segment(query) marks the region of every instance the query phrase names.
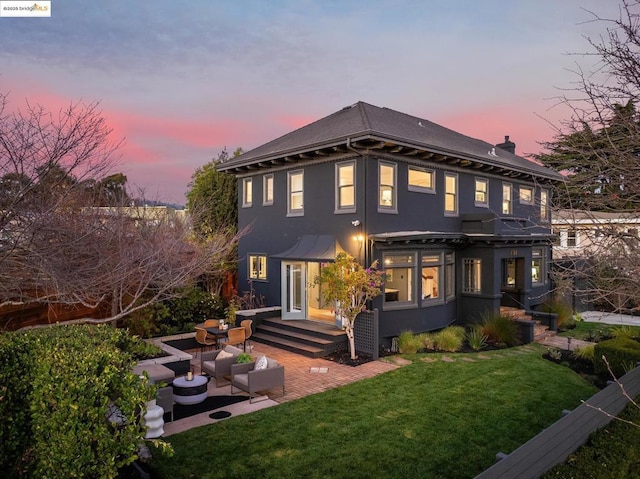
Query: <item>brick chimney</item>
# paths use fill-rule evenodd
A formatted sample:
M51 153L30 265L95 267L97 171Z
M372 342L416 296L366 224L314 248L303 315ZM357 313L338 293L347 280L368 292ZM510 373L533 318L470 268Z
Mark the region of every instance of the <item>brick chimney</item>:
M515 155L515 150L516 146L515 143L511 142L508 135L507 136L506 134L504 143L496 144L496 147L511 153Z

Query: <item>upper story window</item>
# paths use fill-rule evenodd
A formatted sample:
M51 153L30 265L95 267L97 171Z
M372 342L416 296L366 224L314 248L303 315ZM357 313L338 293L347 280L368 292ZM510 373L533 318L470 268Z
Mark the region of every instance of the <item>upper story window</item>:
M413 191L427 193L435 193L435 171L411 166L408 169L408 190Z
M464 277L463 292L468 293L481 293L481 259L464 259L463 264L463 273Z
M302 216L304 213L304 174L302 170L288 172L288 216Z
M520 186L519 189L519 200L521 204L533 204L534 199L533 201L534 195L533 188L524 186Z
M273 174L268 174L263 176L263 205L267 206L268 205L273 205L274 191L274 178Z
M577 230L573 229L571 229L567 231L567 242L566 246L569 247L574 247L578 246L578 237Z
M253 186L252 178L244 178L243 181L242 205L242 207L248 207L252 206Z
M351 161L350 162L340 163L336 164L336 211L345 212L355 212L355 162Z
M445 173L445 203L444 208L445 214L450 216L457 215L458 209L458 176L453 173Z
M503 193L502 202L502 214L512 214L512 185L509 183L503 183L502 189Z
M475 178L475 206L485 207L489 207L488 190L488 180L481 178Z
M549 220L548 195L548 191L543 189L540 193L540 217L541 221L546 222L550 221Z
M396 212L397 208L396 204L397 200L396 182L397 174L397 168L396 164L383 162L379 162L379 211L391 211Z
M391 306L400 306L416 305L415 283L416 255L413 253L389 253L383 255L384 271L386 276L384 286L384 302L385 308Z
M267 255L249 254L248 257L249 278L259 280L267 280Z

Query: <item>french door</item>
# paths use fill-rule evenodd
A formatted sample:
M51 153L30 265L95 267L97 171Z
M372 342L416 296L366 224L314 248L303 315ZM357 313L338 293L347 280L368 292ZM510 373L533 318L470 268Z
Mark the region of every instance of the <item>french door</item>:
M307 297L306 262L294 261L289 262L283 261L282 264L282 320L306 319L307 315Z

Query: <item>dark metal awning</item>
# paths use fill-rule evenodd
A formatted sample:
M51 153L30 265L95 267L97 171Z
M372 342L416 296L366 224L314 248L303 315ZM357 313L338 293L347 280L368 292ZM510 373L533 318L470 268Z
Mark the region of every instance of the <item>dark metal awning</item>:
M336 239L335 235L304 235L299 238L297 243L291 248L279 254L271 255L275 258L294 260L317 261L334 261L337 252L343 251Z

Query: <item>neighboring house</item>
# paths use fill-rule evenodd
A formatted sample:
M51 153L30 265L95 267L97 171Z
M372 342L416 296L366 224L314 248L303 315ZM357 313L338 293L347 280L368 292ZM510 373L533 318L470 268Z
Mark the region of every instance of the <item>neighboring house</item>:
M380 341L387 344L404 329L416 332L438 329L457 321L464 322L503 305L529 309L542 302L549 291L550 230L548 205L551 182L563 180L560 174L514 154L515 145L506 138L504 144L492 145L407 114L359 102L219 165L218 169L238 177L239 205L239 230L250 227L250 232L241 238L238 246L240 293L252 286L255 294L264 296L266 306L281 306L282 319L335 322L331 306L324 306L321 287L312 284L323 263L333 260L337 251L345 250L366 266L377 260L387 274L383 293L372 302L379 311Z
M638 245L640 226L640 218L636 213L614 212L599 212L579 210L559 210L552 213L552 227L556 238L553 247L553 259L586 258L595 255L617 251L636 249Z

